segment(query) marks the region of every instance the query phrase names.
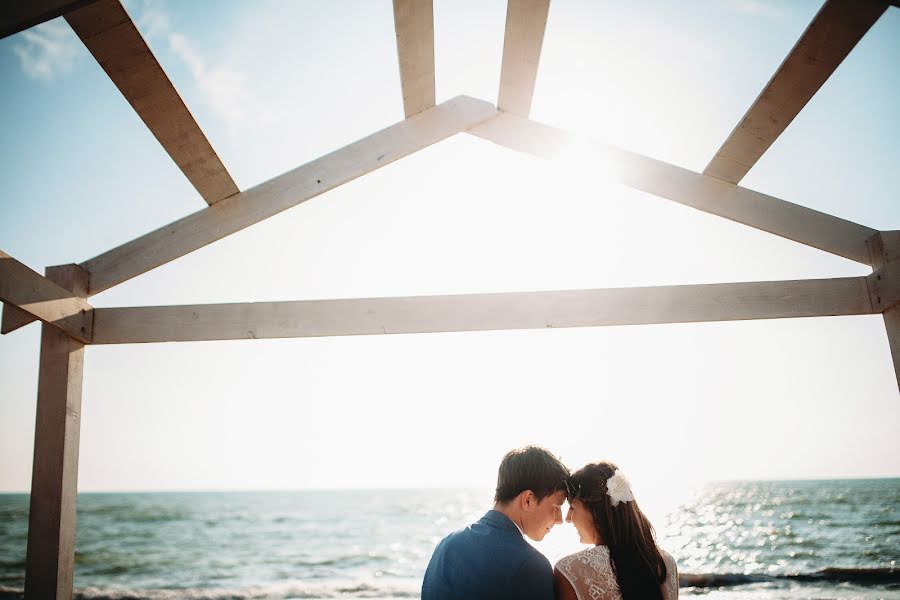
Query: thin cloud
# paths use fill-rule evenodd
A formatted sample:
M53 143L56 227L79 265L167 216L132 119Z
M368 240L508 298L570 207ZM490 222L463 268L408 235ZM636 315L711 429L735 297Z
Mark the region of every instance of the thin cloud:
M21 33L17 42L13 45L12 50L18 57L23 70L29 78L50 81L62 74L70 73L80 55L79 51L80 41L68 25L61 18L38 25Z
M193 76L195 83L213 112L227 123L232 130L270 122L272 118L271 111L260 102L249 90L242 74L225 66L211 66L184 35L173 33L168 36L169 46L173 53L184 61Z
M245 127L263 125L274 121L272 110L259 100L249 89L243 74L224 65L213 64L198 50L188 37L174 30L169 17L158 2L147 0L136 2L132 0L128 5L137 15L136 22L143 34L149 39L159 39L166 43L173 54L185 64L202 99L209 107L213 114L225 122L230 132L235 132Z
M170 34L172 30L171 22L167 14L161 8L159 3L147 1L137 2L131 0L126 3L126 7L132 12L140 11L135 21L137 27L147 39L164 37Z

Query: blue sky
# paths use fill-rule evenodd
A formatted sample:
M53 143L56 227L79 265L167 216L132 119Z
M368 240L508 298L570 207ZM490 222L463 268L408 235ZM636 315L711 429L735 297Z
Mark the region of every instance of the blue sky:
M900 403L880 316L572 330L178 344L87 348L79 487L86 490L490 485L502 451L527 442L545 443L574 465L604 456L617 461L651 488L676 476L659 455L677 456L682 479L900 475ZM546 163L462 134L91 299L96 306L115 306L481 292L849 276L868 272L860 265L625 188L601 186L564 165ZM238 185L243 190L403 118L390 2L176 2L133 0L126 7ZM820 6L820 2L598 2L553 0L531 117L700 172L756 97ZM205 206L203 202L62 19L0 41L0 171L5 191L0 202L0 248L34 268L84 260ZM751 188L883 230L900 228L896 191L900 186L900 9L890 8L742 183ZM461 94L496 100L506 3L435 1L437 101ZM25 490L30 483L39 329L33 325L0 339L0 490Z

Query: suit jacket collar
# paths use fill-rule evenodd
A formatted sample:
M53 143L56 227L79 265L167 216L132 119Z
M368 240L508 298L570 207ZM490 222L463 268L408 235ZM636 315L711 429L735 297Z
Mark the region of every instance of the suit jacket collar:
M501 512L493 509L487 512L482 518L480 522L489 526L508 531L517 533L524 536L523 532L519 529L518 525L511 520L508 516Z

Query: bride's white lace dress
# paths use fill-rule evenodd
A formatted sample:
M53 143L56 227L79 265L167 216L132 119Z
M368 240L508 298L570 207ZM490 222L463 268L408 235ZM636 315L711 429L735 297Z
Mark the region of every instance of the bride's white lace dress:
M556 568L572 586L579 600L623 600L612 567L608 546L598 545L560 559L556 564ZM661 550L667 571L666 581L662 584L663 600L676 600L678 596L678 580L676 563L672 556Z

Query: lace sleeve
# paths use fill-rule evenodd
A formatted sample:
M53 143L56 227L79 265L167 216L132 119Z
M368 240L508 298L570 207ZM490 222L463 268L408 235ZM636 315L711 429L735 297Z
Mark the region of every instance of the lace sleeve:
M667 571L666 579L662 586L662 590L663 600L677 600L679 593L679 580L676 560L667 552L661 550Z
M577 585L578 579L573 570L572 565L577 555L573 554L560 559L555 566L555 574L558 573L562 575L565 580L569 583L572 589L573 589L578 600L584 600L579 593Z
M610 563L608 549L604 546L597 546L563 558L556 564L556 569L569 581L577 596L578 600L621 600L621 594Z

